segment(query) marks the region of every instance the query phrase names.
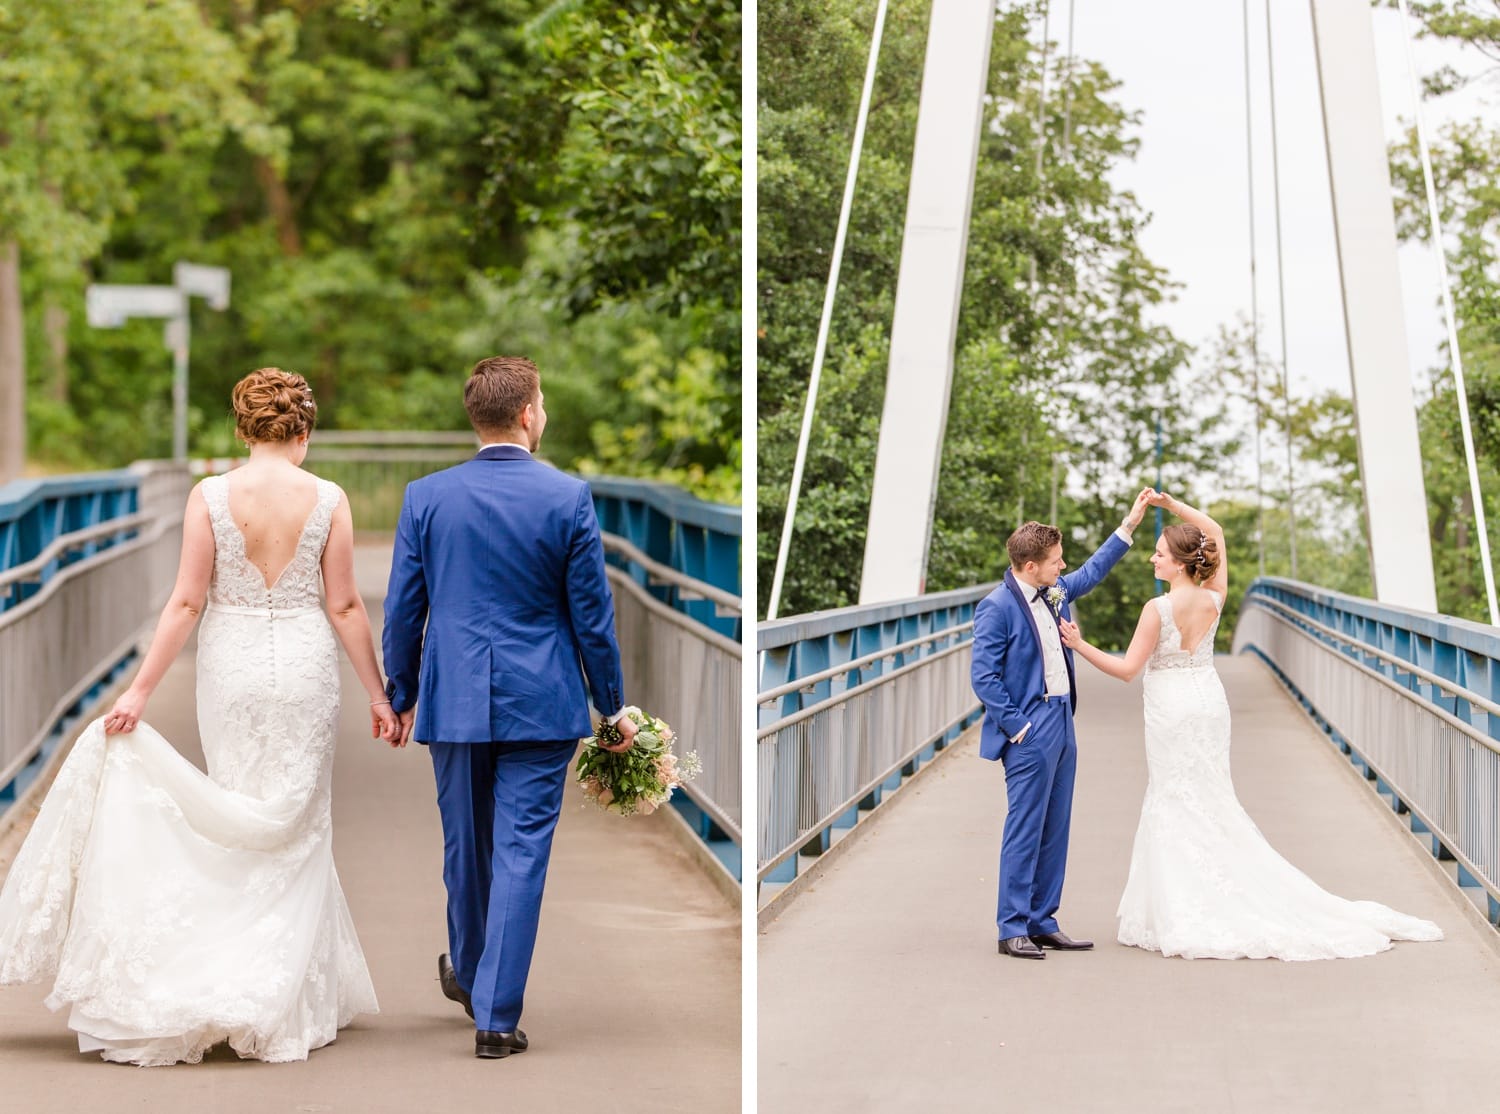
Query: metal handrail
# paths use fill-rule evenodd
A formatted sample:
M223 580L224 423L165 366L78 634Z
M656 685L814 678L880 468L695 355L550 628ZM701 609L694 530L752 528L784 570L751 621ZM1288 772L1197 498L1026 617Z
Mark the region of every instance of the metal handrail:
M1492 715L1500 716L1500 704L1404 659L1363 641L1354 638L1306 616L1280 601L1261 596L1253 596L1246 599L1246 604L1282 612L1295 624L1313 630L1328 639L1351 647L1390 664L1399 671L1409 673L1455 697L1466 701ZM1490 749L1500 753L1500 743L1487 736L1478 736Z
M799 890L793 878L779 877L805 848L823 852L833 846L835 828L863 823L866 798L875 809L884 791L898 788L897 778L913 774L971 722L981 707L970 686L968 664L973 641L964 640L906 663L757 729L756 742L760 778L756 804L761 816L757 877L760 883L793 883L765 900L782 900Z
M35 557L25 563L6 570L0 570L0 590L12 584L40 578L49 564L66 553L96 540L137 529L153 521L156 516L143 513L136 513L107 521L57 537Z
M149 530L134 538L65 568L52 578L33 596L0 616L0 621L7 626L20 621L41 608L73 579L89 574L100 566L122 559L157 542L163 534L181 525L179 521L160 520ZM45 716L36 735L27 741L18 755L0 769L0 786L6 785L31 761L42 742L51 731L53 724L96 682L92 676L85 675L57 700ZM134 631L107 656L105 660L126 658L138 640L140 631Z
M813 716L886 684L893 683L915 670L924 667L961 650L972 648L970 643L959 643L935 652L882 675L848 689L757 730L757 740L768 737L783 729L791 727Z
M911 763L917 755L943 737L966 717L968 713L955 718L894 761L878 774L871 778L832 809L822 823L805 833L804 837L781 851L772 858L761 861L757 874L758 881L762 881L790 858L797 854L809 838L816 837L840 816L846 813L892 777L895 773ZM786 725L782 720L773 730ZM922 661L930 662L930 658Z
M605 551L615 553L640 566L653 578L654 583L675 587L681 599L704 599L714 603L721 613L737 617L742 614L742 597L690 576L651 558L624 537L610 533L602 533Z
M757 694L757 703L761 706L766 706L785 696L801 692L808 692L817 684L859 670L876 661L890 658L920 646L935 642L971 629L974 623L970 620L952 627L893 646L807 676L798 678ZM856 692L859 686L845 692ZM945 646L944 652L954 648Z

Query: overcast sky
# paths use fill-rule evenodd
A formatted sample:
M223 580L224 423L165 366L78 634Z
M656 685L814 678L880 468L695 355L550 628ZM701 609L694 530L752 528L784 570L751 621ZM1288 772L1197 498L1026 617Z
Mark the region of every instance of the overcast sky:
M1125 4L1115 0L1075 0L1075 52L1101 62L1124 86L1116 93L1128 107L1143 110L1140 155L1116 177L1154 217L1142 240L1148 255L1182 285L1177 301L1162 311L1165 321L1186 341L1207 346L1219 327L1249 314L1250 292L1242 5L1228 0L1170 0ZM1347 393L1349 381L1309 3L1272 0L1289 364L1294 394L1331 388ZM1263 351L1279 357L1269 100L1266 61L1265 0L1253 0L1251 8L1257 261ZM1400 251L1410 359L1415 372L1437 364L1443 333L1435 258L1424 246L1406 246ZM1389 140L1395 140L1413 115L1399 12L1374 12L1383 111ZM1496 115L1497 86L1488 81L1423 107L1430 130L1446 120ZM1482 68L1482 59L1442 43L1417 42L1417 66L1426 73L1448 62L1467 72ZM1067 3L1054 2L1050 31L1059 48L1066 45Z

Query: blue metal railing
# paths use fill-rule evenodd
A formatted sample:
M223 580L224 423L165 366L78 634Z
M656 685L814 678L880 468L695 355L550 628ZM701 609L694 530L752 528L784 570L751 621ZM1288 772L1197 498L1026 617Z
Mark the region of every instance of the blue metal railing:
M135 514L139 508L140 476L129 469L13 482L0 487L0 573L34 561L61 536ZM96 539L80 549L47 562L38 576L0 589L0 614L39 591L60 569L135 535L128 530Z
M624 538L652 559L690 577L741 597L742 512L740 507L705 502L669 484L609 477L587 476L602 530ZM712 601L682 598L670 587L650 584L647 571L622 559L610 558L615 565L629 569L638 582L649 587L658 598L719 633L739 641L742 635L742 618L722 614Z
M996 586L992 583L893 602L825 610L759 624L757 648L761 660L758 690L766 694L799 679L821 674L877 654L877 658L805 686L760 707L757 726L765 726L934 652L931 641L904 649L907 644L962 626L955 636L961 641L969 640L974 607Z
M990 584L891 602L817 612L759 624L758 805L761 818L760 883L787 888L799 876L799 858L830 850L839 831L852 828L879 806L885 794L895 790L976 722L983 711L968 686L967 643L971 640L973 608L994 588ZM928 684L925 700L900 687L925 669L946 680ZM887 719L882 711L890 701L914 700L908 715ZM772 895L762 888L762 908Z
M1241 609L1253 606L1258 599L1273 600L1315 622L1496 703L1500 703L1500 630L1482 623L1375 602L1288 579L1268 577L1255 580L1247 590ZM1473 715L1468 704L1377 654L1357 652L1344 643L1339 650L1413 691L1423 695L1444 710L1500 739L1500 716ZM1335 641L1312 630L1312 635L1332 645Z

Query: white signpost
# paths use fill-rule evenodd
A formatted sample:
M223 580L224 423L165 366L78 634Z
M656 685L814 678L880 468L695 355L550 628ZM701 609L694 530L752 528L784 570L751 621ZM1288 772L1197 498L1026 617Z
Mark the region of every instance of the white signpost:
M187 390L190 331L189 296L204 298L212 309L222 311L229 305L230 271L224 268L179 262L174 265L174 285L91 284L86 291L86 316L91 327L120 328L128 319L140 317L165 318L164 342L173 355L173 459L182 461L187 459Z

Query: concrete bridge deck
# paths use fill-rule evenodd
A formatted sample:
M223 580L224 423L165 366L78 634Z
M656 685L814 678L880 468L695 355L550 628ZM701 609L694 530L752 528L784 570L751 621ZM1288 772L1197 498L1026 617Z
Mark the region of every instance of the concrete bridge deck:
M335 858L380 1000L380 1014L362 1017L304 1063L277 1065L241 1061L222 1047L200 1065L148 1070L108 1064L78 1053L72 1032L42 1005L46 987L0 988L0 1110L25 1114L56 1111L329 1112L412 1114L454 1110L556 1112L732 1111L740 1102L740 916L683 850L663 815L627 820L601 813L578 794L569 794L556 840L523 1025L533 1042L527 1054L501 1061L476 1061L470 1019L439 993L434 957L446 949L441 835L430 761L422 747L396 751L370 739L361 687L345 663L344 711L335 770ZM191 647L172 668L147 709L147 719L199 764ZM369 544L358 549L358 573L377 631L389 551ZM8 867L21 834L0 841L0 874Z
M1068 879L1059 918L1065 932L1097 941L1095 951L1024 962L996 955L993 917L1005 788L1000 766L979 759L974 732L897 795L883 815L761 934L759 953L759 1093L762 1112L1052 1111L1073 1114L1415 1112L1495 1109L1500 1100L1500 955L1494 935L1420 847L1258 662L1219 656L1235 719L1233 763L1240 798L1274 846L1327 889L1347 897L1372 899L1439 922L1448 938L1439 943L1408 943L1367 959L1308 963L1166 959L1116 943L1114 911L1125 879L1145 779L1139 682L1128 687L1081 667L1080 754Z

